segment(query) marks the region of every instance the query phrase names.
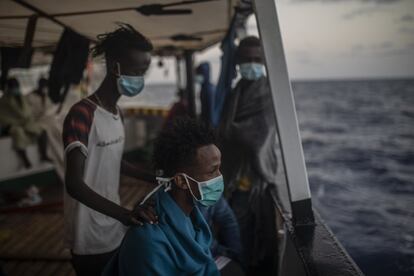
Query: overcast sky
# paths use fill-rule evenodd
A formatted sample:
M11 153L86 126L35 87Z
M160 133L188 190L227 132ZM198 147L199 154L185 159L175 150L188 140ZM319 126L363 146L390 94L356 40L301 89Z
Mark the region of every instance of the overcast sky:
M350 78L414 77L414 0L278 0L278 11L289 72L292 79L317 79ZM218 76L220 52L218 47L214 47L197 56L196 61L210 61L213 66L213 75ZM157 81L161 79L165 81L175 78L172 67L168 75L153 67L149 75L150 80ZM255 18L253 16L248 22L248 33L257 34ZM165 64L173 65L172 61Z

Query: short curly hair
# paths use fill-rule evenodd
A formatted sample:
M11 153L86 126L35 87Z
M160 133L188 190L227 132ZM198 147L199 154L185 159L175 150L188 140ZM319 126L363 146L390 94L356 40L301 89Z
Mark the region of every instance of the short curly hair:
M175 119L172 125L161 132L155 142L153 156L153 164L157 174L166 177L171 177L176 174L178 169L191 165L194 161L198 148L216 143L215 135L213 129L208 125L200 121L186 117L181 117L176 119Z
M97 36L98 41L95 46L91 50L92 56L97 57L104 54L106 58L110 58L117 59L121 57L129 50L134 49L149 52L153 50L153 46L151 42L143 35L131 26L131 25L124 23L117 23L118 27L115 31L108 33L101 34Z

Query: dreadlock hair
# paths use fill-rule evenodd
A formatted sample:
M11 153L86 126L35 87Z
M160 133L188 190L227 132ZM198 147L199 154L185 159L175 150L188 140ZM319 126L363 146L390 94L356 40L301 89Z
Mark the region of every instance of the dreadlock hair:
M174 120L172 126L163 130L159 135L155 142L153 157L153 164L159 175L166 177L171 177L175 175L180 168L191 165L195 160L197 149L203 146L215 144L215 136L211 127L200 121L197 121L188 117L181 117Z
M152 43L144 36L130 25L125 23L116 23L120 27L113 32L101 34L97 36L98 41L95 46L91 50L92 56L97 57L103 54L105 55L105 58L113 58L117 59L124 55L127 51L131 49L135 49L143 51L152 51L153 47Z
M241 40L236 51L236 55L239 56L242 48L255 47L261 47L261 42L259 38L255 36L247 36Z

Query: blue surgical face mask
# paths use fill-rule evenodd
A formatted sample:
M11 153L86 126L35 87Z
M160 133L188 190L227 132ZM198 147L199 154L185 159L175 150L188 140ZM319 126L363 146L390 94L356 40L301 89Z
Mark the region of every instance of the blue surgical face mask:
M189 188L190 192L195 200L201 204L208 207L214 205L219 200L222 195L224 189L224 185L223 176L221 175L212 179L205 181L198 181L185 174L182 174L184 177ZM201 198L199 199L195 196L190 186L188 179L189 179L197 183L199 191Z
M242 77L242 78L253 81L256 80L257 80L264 76L264 65L259 63L243 63L239 65L239 71Z
M118 72L117 87L120 94L125 96L132 97L137 95L143 90L144 86L144 77L142 76L135 76L121 75L120 72L120 66L118 62Z

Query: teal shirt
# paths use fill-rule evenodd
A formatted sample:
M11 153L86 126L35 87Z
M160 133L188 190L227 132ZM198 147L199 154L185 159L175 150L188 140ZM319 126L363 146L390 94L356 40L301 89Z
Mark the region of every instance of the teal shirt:
M193 221L185 214L168 193L161 191L155 195L156 203L156 208L159 219L158 225L154 225L146 224L141 227L132 227L128 230L119 250L105 268L103 275L105 276L162 275L192 275L199 276L210 275L208 276L220 275L210 252L209 248L212 241L212 236L208 226L198 208L194 208L192 213Z

